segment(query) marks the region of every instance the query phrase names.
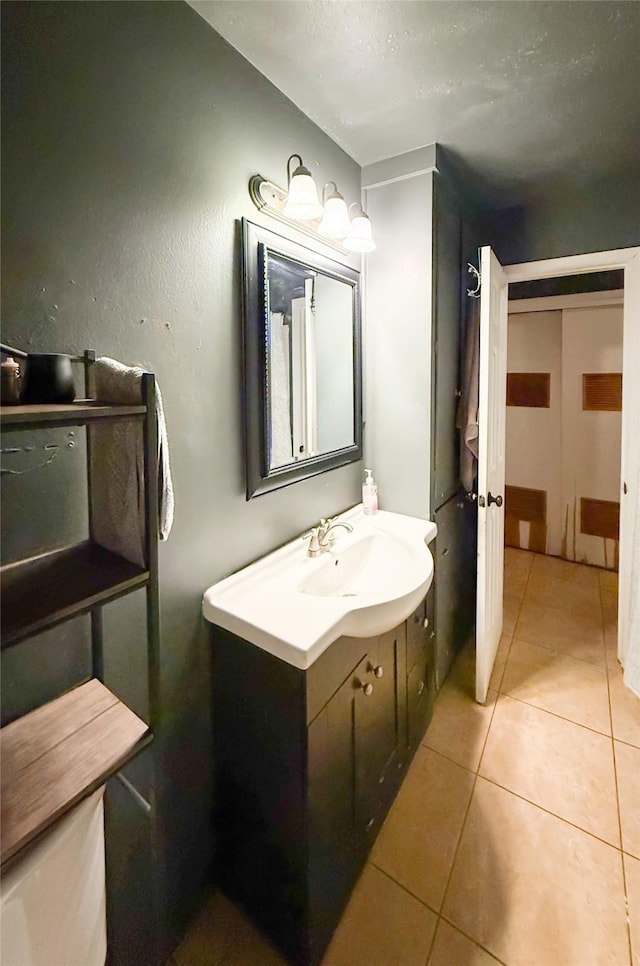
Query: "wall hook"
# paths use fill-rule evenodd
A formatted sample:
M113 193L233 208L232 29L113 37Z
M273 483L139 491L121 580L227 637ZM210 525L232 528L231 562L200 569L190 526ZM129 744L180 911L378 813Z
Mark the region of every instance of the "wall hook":
M470 263L468 263L468 273L475 275L476 279L476 288L472 290L470 289L467 290L467 295L474 298L479 298L481 293L481 275L478 269Z

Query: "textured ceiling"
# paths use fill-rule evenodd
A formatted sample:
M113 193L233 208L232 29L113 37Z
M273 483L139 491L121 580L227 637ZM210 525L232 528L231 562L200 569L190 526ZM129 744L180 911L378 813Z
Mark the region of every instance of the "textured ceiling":
M436 141L443 145L477 185L491 191L497 187L503 200L517 200L544 186L562 189L565 184L584 185L609 176L640 174L640 2L548 0L407 0L346 0L192 0L191 6L362 166Z

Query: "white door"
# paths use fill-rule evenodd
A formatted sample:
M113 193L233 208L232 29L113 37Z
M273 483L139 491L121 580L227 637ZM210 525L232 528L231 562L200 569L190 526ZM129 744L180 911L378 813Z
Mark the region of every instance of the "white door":
M478 514L476 656L476 700L484 705L502 629L503 609L504 516L506 401L508 283L500 264L489 247L481 249L480 352L479 372L478 447Z
M640 689L640 522L640 384L638 378L638 361L640 357L640 249L636 249L634 254L625 267L624 278L623 386L622 419L622 455L620 501L620 525L618 626L618 657L625 669L629 666L636 670L627 672L625 679L637 694Z

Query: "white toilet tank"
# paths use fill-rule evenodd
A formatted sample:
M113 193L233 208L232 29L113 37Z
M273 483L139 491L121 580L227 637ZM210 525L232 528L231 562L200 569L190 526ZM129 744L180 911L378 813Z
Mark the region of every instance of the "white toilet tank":
M0 961L3 966L104 966L106 955L106 914L105 891L103 787L62 818L9 869L0 882Z

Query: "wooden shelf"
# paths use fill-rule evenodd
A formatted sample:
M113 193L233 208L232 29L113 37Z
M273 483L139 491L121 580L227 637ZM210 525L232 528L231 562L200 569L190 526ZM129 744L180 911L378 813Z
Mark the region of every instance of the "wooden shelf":
M53 551L0 568L0 581L2 596L1 630L2 634L2 649L12 646L29 636L39 633L74 616L84 613L97 604L105 603L146 584L149 578L148 571L95 543L86 541L77 545Z
M0 406L0 426L5 430L12 428L25 428L31 425L73 425L95 420L140 417L146 414L146 405L108 405L89 400L79 400L70 404L40 404L13 406Z
M97 680L91 680L6 726L0 732L0 747L2 758L1 830L0 835L1 860L3 864L77 803L101 785L142 747L148 726Z

